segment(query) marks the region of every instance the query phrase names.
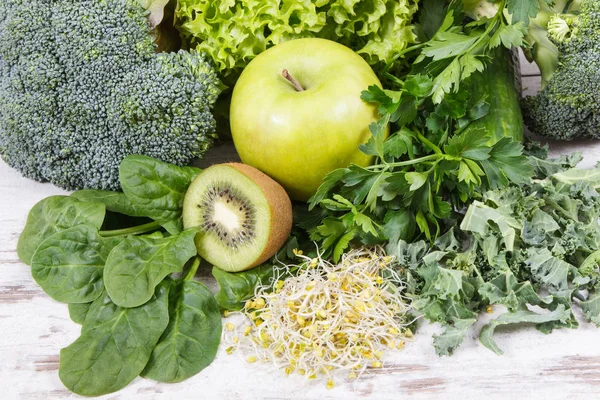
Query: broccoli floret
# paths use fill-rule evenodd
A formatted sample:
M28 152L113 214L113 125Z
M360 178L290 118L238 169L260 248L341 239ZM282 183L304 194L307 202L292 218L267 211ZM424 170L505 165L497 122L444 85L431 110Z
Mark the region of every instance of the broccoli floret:
M600 138L600 0L583 0L575 4L579 10L571 3L568 15L556 13L547 17L545 27L536 26L540 32L547 28L546 37L550 44L545 46L547 53L538 55L534 58L542 71L542 90L535 96L528 97L523 101L524 120L528 127L537 134L563 140L567 140L580 137Z
M27 177L40 181L49 181L62 188L71 189L91 188L118 189L118 167L122 159L129 154L144 154L178 165L184 165L203 154L215 138L215 121L211 112L221 87L215 71L202 54L197 52L157 53L146 11L137 0L0 0L0 158Z

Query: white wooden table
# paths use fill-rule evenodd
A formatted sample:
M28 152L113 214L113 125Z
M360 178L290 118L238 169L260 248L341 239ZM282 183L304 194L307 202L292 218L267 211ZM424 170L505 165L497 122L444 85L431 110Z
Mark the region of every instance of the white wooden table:
M385 361L383 369L367 372L357 381L338 380L334 389L326 390L324 381L309 381L297 375L288 376L271 365L247 364L235 355L226 355L223 345L213 364L193 378L179 384L160 384L140 378L118 393L104 397L114 399L181 398L225 399L329 399L340 398L405 399L600 399L600 329L584 322L578 330L559 330L549 335L543 335L530 326L516 329L498 329L497 342L506 353L499 357L478 343L477 331L491 316L486 314L452 357L439 358L433 351L431 335L442 330L438 326L423 323L413 342L407 344L404 350L392 353ZM37 202L47 196L67 193L51 185L34 182L24 178L0 160L0 399L40 399L77 397L64 388L58 377L59 350L78 338L80 327L69 320L67 306L54 301L44 294L31 277L30 269L17 258L16 245L30 208ZM569 143L551 143L555 155L581 150L585 156L584 166L590 167L600 160L600 141L580 141ZM228 157L231 148L214 150L204 162L217 162ZM525 93L535 92L539 86L539 79L525 76L524 81ZM201 271L202 278L215 289L207 271ZM524 75L537 75L526 64L523 68Z

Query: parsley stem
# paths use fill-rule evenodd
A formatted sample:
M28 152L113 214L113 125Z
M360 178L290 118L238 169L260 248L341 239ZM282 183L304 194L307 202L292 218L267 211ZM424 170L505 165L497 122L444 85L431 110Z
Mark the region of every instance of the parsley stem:
M426 162L431 161L437 160L441 156L438 154L432 154L427 156L410 160L392 163L388 163L384 165L378 164L380 165L374 165L365 168L371 170L383 167L392 168L413 165Z
M471 53L480 45L483 40L490 39L489 35L496 26L497 23L503 15L504 8L505 6L506 0L503 0L498 7L498 11L491 21L482 35L466 50L465 54Z
M99 231L100 236L105 237L111 237L129 235L133 235L145 233L157 230L161 227L160 222L153 221L142 225L126 228L113 230Z
M441 149L430 141L420 132L415 130L414 133L416 133L418 139L437 154L442 154L442 153Z

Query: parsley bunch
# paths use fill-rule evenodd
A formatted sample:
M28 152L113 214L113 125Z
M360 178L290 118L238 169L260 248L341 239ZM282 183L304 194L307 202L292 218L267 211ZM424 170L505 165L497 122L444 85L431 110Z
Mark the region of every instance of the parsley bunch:
M373 86L363 93L363 100L379 103L380 120L370 126L372 137L361 149L364 153L376 156L378 162L365 168L354 165L333 171L325 177L324 182L310 201L311 214L320 216L318 225L310 225L316 218L308 218L300 224L309 231L312 240L319 241L323 251L330 251L334 260L338 260L353 239L357 239L366 244L402 239L410 241L422 235L431 241L441 233L443 221L464 207L467 202L480 197L481 190L505 187L511 182L517 184L529 182L532 170L527 158L522 154L523 146L507 137L490 145L488 133L482 128L470 128L470 123L486 115L488 111L485 99L469 99L466 91L448 94L440 104L434 105L429 94L433 84L432 79L425 75L414 75L407 79L401 91L385 91ZM385 139L385 128L391 123L397 128Z
M396 58L413 63L407 73L397 72L399 66L389 63L386 74L395 90L386 90L373 86L362 94L363 100L379 104L380 120L370 126L372 137L359 150L376 158L375 164L365 168L354 165L330 173L310 201L308 214L299 219L299 225L309 233L310 239L319 243L322 250L337 261L354 240L362 244L383 243L400 239L411 241L423 237L432 241L444 231L444 221L476 199L486 190L506 187L509 183L521 184L530 182L532 168L523 153L523 146L507 137L495 142L485 129L472 123L485 117L490 110L485 97L473 98L466 85L459 84L477 71L482 71L496 48L522 45L526 19L514 1L497 1L498 10L493 17L473 21L465 16L463 2L453 1L426 0L420 10L420 22L416 29L422 42L398 54ZM392 134L386 138L388 125Z

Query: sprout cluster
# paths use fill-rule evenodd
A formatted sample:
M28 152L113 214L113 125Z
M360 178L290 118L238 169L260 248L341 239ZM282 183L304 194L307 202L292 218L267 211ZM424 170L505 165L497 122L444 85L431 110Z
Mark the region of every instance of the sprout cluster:
M353 250L344 255L340 263L335 266L319 256L313 259L300 255L304 262L299 266L287 266L286 268L299 268L299 274L276 282L273 287L262 287L257 290L255 297L247 302L242 314L246 316L249 323L237 327L231 322L225 325L224 341L230 345L226 351L240 350L248 362L271 361L290 374L294 372L312 379L323 374L328 378L327 388L334 387L333 372L346 371L350 379L356 378L368 368L381 368L383 354L390 349L400 349L412 334L409 328L411 307L401 293L403 285L398 276L392 269L393 257L386 256L381 248Z

